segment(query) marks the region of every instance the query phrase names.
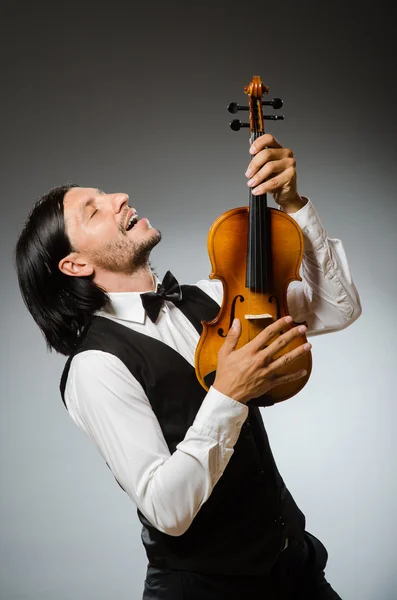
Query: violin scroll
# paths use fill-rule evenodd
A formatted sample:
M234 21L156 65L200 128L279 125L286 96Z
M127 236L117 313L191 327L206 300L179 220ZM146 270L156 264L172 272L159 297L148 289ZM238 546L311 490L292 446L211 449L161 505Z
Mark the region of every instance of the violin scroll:
M242 122L238 120L234 120L230 123L230 127L233 131L237 131L243 127L249 127L251 134L251 142L264 132L264 120L283 120L285 116L279 115L264 115L262 106L270 106L277 110L283 106L283 102L281 98L275 98L266 101L262 100L263 96L268 93L269 87L262 82L260 76L254 76L249 85L244 87L244 93L249 96L249 106L242 106L235 102L230 103L227 108L229 112L234 114L240 111L249 111L249 123Z

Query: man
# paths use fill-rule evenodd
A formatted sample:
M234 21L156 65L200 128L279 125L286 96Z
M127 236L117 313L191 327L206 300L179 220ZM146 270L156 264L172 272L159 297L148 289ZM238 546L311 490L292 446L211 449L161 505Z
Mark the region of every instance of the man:
M149 266L150 253L162 237L146 218L138 218L126 194L106 194L99 189L64 186L48 192L35 206L17 243L17 267L22 296L51 348L69 356L61 382L61 393L70 415L96 445L120 485L136 504L143 527L142 536L149 562L143 599L169 600L261 599L339 599L323 575L328 556L322 543L305 531L305 519L288 491L276 467L258 407L248 403L281 383L302 377L302 370L283 376L277 372L286 359L292 361L310 350L309 342L286 354L284 358L273 358L280 346L269 342L282 327L278 344L285 344L304 331L309 335L342 329L358 318L362 309L340 241L328 239L311 202L298 194L295 161L291 150L284 148L268 133L256 140L250 149L252 156L246 175L253 194L272 193L281 210L293 215L303 231L306 244L302 268L303 282L295 282L288 291L288 306L295 322L306 322L308 326L296 326L286 317L269 326L252 341L236 350L242 324L236 319L219 354L215 380L207 395L194 374L194 356L202 321L214 318L222 302L222 284L218 281L200 281L194 286L179 286L168 273L166 279L172 288L169 296L160 286L160 296L154 294L159 282Z

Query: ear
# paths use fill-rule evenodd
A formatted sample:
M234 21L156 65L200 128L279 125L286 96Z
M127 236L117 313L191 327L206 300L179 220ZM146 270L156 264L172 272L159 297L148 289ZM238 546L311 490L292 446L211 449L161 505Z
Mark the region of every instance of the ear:
M67 275L72 276L80 277L89 276L94 273L94 267L83 259L81 255L76 252L72 252L61 260L58 265L61 272Z

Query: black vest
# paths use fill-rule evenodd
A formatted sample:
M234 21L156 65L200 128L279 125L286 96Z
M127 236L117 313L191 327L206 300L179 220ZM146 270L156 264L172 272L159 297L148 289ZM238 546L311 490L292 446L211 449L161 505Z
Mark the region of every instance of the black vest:
M138 509L138 516L143 526L142 539L150 563L155 566L217 574L268 574L284 546L286 539L302 539L306 520L286 488L277 469L258 406L249 406L249 416L243 426L231 459L208 499L201 508L187 531L182 536L170 536L155 529ZM177 444L182 441L193 422L206 393L197 380L194 368L177 352L164 343L103 317L95 317L76 353L94 349L113 354L121 360L143 387L158 420L171 454L175 451ZM184 298L179 308L201 334L201 320L211 321L219 312L219 307L210 297L195 286L182 286ZM72 355L68 360L61 379L61 392L63 400Z

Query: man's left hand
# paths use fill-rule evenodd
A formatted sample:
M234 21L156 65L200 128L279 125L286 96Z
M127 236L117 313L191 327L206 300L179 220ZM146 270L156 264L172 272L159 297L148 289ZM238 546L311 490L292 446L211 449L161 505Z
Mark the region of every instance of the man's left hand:
M253 195L262 195L269 192L284 211L288 213L296 212L307 203L299 195L297 189L296 163L293 153L290 149L282 147L276 139L270 134L264 134L254 141L249 150L253 157L248 167L246 175L249 179L247 183L251 190Z

